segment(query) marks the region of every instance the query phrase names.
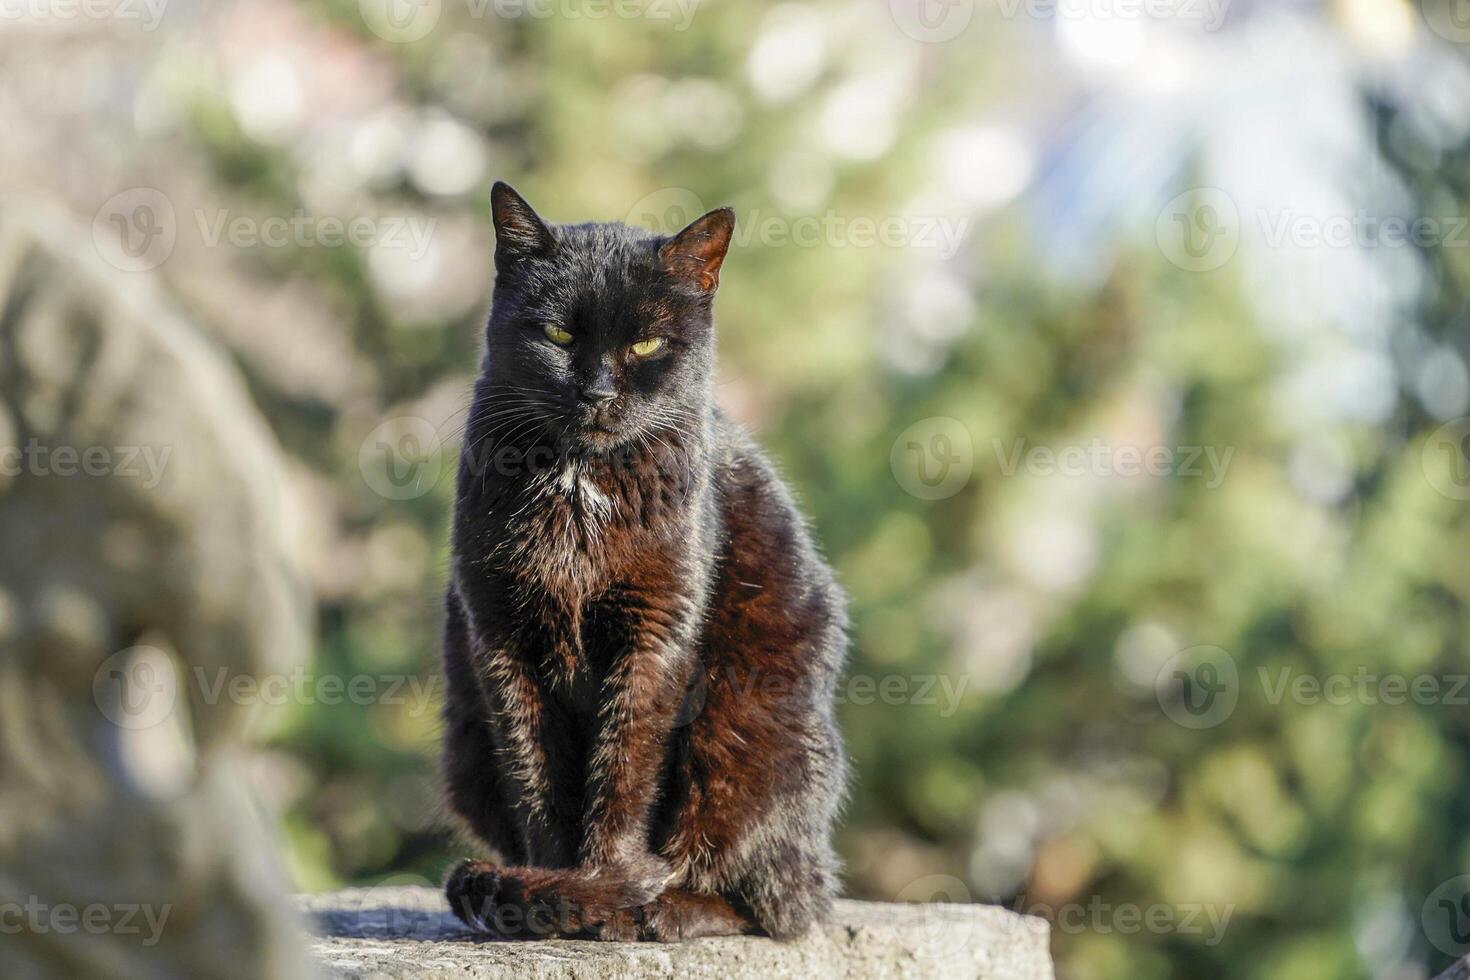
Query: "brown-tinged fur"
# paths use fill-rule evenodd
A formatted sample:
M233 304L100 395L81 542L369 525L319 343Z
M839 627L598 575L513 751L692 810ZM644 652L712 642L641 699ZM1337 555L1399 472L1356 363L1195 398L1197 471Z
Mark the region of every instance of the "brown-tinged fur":
M467 861L452 871L445 888L455 910L471 927L508 935L568 935L661 940L758 931L780 938L797 936L828 913L837 882L829 834L843 795L845 762L832 712L833 688L846 650L844 601L784 486L756 447L712 405L713 327L710 309L733 223L730 211L714 211L670 239L616 225L547 226L508 186L493 191L498 276L483 367L461 457L444 649L447 680L445 766L450 806L508 865ZM663 343L652 356L635 355L631 345L655 336ZM548 340L547 323L573 335L568 343Z

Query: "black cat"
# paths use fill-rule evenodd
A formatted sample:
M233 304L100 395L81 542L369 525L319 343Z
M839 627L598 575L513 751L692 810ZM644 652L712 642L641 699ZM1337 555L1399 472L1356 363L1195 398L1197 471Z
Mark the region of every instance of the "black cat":
M830 833L844 794L845 760L831 705L846 646L844 601L788 492L758 448L711 403L715 344L711 308L735 219L730 209L714 210L671 238L616 224L548 225L506 184L492 190L497 278L484 359L464 443L456 504L444 655L448 687L444 757L450 806L510 867L469 860L451 872L445 888L454 910L472 927L501 934L668 940L748 931L793 938L828 914L837 885Z

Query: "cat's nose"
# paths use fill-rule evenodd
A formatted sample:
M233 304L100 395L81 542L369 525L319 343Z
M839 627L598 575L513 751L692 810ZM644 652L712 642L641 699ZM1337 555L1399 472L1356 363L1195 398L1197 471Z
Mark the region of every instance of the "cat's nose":
M609 386L595 386L579 390L579 397L583 403L598 407L605 405L616 397L617 392Z

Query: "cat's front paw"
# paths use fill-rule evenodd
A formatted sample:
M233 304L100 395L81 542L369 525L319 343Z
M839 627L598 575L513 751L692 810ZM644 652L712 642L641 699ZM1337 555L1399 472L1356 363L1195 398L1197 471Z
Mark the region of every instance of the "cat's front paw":
M613 863L598 868L594 874L615 889L615 902L618 907L629 908L650 903L668 887L674 877L673 867L669 862L655 854L644 852L639 854L620 858Z
M468 926L475 931L497 933L496 919L502 878L497 868L488 862L476 860L465 860L452 870L445 880L445 894L452 910Z

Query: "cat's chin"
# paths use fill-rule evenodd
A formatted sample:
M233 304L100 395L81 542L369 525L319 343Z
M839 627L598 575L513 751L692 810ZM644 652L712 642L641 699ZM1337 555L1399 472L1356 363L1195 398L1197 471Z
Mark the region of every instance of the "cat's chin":
M573 451L597 455L612 453L627 445L632 439L631 434L618 430L595 426L579 427L575 432L568 434L568 448Z

